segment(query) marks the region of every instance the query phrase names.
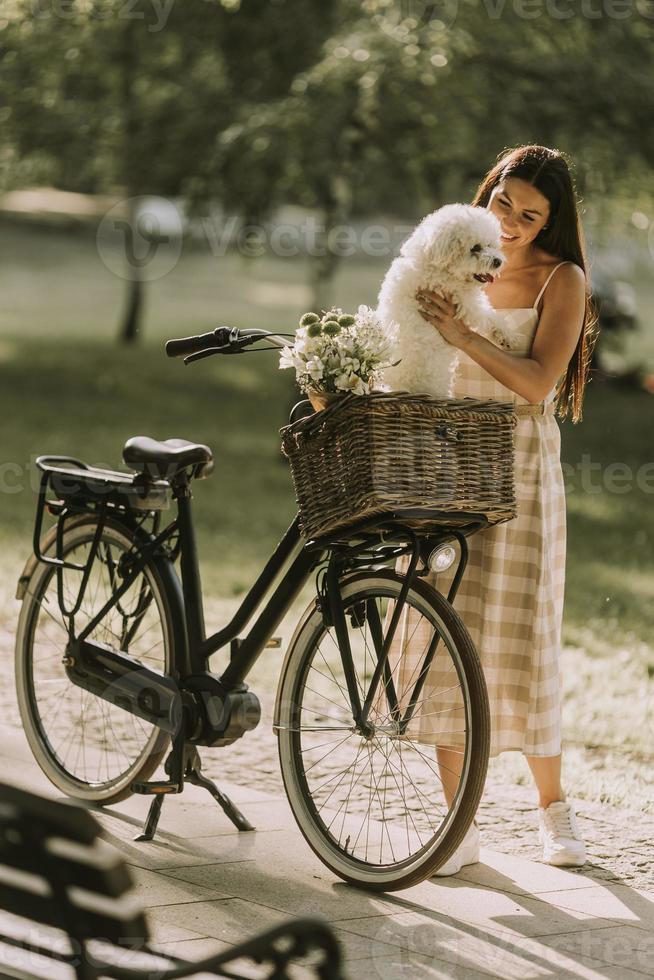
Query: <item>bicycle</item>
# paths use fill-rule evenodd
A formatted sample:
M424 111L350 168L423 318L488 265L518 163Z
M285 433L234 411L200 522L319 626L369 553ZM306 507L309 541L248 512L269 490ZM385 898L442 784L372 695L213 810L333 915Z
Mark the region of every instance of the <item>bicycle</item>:
M308 844L327 867L342 879L375 890L406 888L432 874L458 846L474 817L483 789L489 753L489 710L482 668L467 630L452 606L467 560L467 536L488 525L484 514L460 515L457 527L444 512L394 511L326 538L303 541L297 515L229 623L207 637L191 505L193 481L209 476L213 466L211 449L195 442L134 437L127 441L122 458L132 472L94 468L73 457L41 456L36 462L42 474L35 519L33 549L19 582L18 597L23 599L16 640L16 683L21 717L33 753L47 777L67 795L103 807L137 793L153 796L141 840L154 838L165 795L182 792L186 781L206 787L241 832L253 829L243 813L202 773L198 746L227 747L259 724L261 704L244 680L265 647L277 645L275 631L313 574L317 593L298 622L283 661L275 703L274 724L284 785L293 814ZM207 334L167 342L166 351L188 363L209 356L280 348L286 334L219 328ZM462 752L461 776L451 806L442 797L435 754L418 741L424 714L442 724L443 742ZM447 599L423 579L453 540L460 543L459 563ZM401 676L409 623L426 638L411 675ZM228 648L230 659L220 675L209 671L209 656ZM410 555L406 575L398 575L393 563ZM412 517L431 520L417 531L410 526ZM166 523L162 515L173 503L178 513ZM151 779L163 761L165 778ZM44 534L45 511L55 520Z

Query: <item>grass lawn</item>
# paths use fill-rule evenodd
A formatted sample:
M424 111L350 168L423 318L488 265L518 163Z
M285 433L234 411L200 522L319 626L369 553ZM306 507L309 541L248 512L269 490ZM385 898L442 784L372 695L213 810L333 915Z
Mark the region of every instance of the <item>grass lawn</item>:
M0 467L1 624L12 630L18 608L11 597L22 561L29 554L34 505L34 457L43 452L74 454L93 464L118 466L122 444L129 435L178 436L206 442L214 448L217 469L211 479L197 484L195 495L204 585L208 594L208 626L216 621L252 581L295 514L288 466L280 455L278 430L286 421L294 390L290 372L279 372L275 353L213 359L188 367L164 358L162 340L223 324L290 329L311 302L302 261L266 259L252 265L233 255L217 258L195 252L183 257L171 274L148 287L144 338L134 349L120 348L113 340L125 285L103 266L90 240L52 232L41 236L25 229L0 229L2 303L0 307L0 416L3 422ZM647 773L654 731L654 581L652 575L654 470L652 436L653 396L592 382L588 387L582 424L562 424L562 455L568 482L568 549L564 630L565 726L572 793L648 806ZM348 260L338 277L335 296L343 308L374 300L385 264ZM654 325L646 341L653 351ZM609 469L618 462L628 470Z

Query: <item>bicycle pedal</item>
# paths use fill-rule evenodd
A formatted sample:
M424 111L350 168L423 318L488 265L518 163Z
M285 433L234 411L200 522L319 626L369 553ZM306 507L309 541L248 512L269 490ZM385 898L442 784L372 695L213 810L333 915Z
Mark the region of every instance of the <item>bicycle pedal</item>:
M179 784L173 783L169 781L159 780L161 781L141 782L132 783L131 788L134 793L144 795L159 795L177 793L180 789Z

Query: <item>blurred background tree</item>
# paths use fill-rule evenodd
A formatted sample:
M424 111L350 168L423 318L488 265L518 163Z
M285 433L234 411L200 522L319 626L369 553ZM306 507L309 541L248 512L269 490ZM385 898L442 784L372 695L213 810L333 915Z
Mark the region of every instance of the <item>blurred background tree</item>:
M240 216L243 228L260 224L287 201L315 211L321 231L309 273L316 307L327 304L339 255L333 244L336 227L379 208L413 219L446 200L468 199L489 162L520 133L521 141L563 146L577 162L579 191L606 203L605 187L614 194L652 189L654 134L641 123L640 106L654 102L654 77L651 71L652 19L645 16L547 16L545 9L470 0L293 0L187 0L158 9L144 0L125 8L124 0L59 0L58 5L10 0L3 20L1 89L5 104L4 187L36 179L70 191L120 193L130 205L129 225L137 224L136 199L143 194L184 199L191 215L217 200ZM128 292L120 334L125 341L136 339L143 291L137 263L127 263Z

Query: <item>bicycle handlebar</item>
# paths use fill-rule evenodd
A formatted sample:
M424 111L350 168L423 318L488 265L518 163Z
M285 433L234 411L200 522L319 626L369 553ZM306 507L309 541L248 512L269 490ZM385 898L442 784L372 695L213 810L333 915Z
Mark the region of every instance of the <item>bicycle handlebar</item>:
M230 338L230 329L226 327L219 327L212 331L204 334L177 339L172 339L166 342L165 349L168 356L173 358L185 356L194 352L222 346L228 343Z
M184 357L186 363L215 354L231 354L240 353L248 346L261 339L266 339L273 347L280 348L286 346L288 341L282 338L295 336L291 334L276 334L265 330L255 329L239 330L235 328L219 327L214 330L205 334L170 340L166 342L165 348L168 357Z

